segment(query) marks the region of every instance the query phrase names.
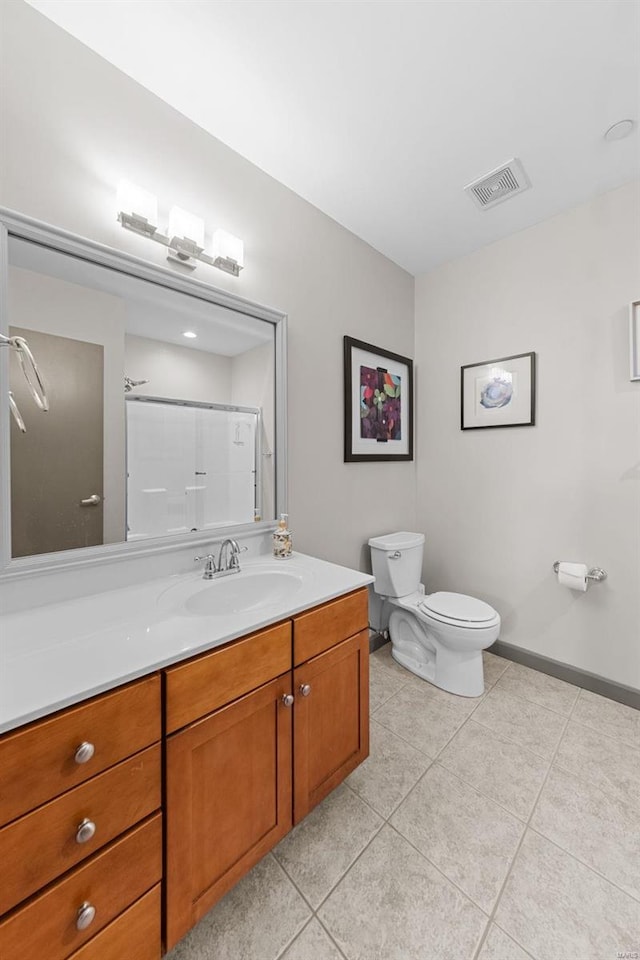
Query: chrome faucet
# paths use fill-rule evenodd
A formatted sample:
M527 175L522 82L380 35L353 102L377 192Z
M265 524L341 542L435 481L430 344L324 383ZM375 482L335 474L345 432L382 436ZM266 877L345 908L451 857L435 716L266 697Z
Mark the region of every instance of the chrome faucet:
M246 551L248 547L240 547L237 541L231 538L227 538L221 544L217 560L217 562L213 554L194 558L195 562L205 560L205 566L202 579L209 580L235 573L240 572L239 558L239 554Z
M241 549L237 541L231 538L227 538L221 543L217 564L217 568L218 572L239 572L240 568L238 559Z
M202 557L200 556L194 558L194 562L205 560L205 566L203 574L203 579L208 580L213 579L216 575L218 571L215 560L214 555L210 554Z

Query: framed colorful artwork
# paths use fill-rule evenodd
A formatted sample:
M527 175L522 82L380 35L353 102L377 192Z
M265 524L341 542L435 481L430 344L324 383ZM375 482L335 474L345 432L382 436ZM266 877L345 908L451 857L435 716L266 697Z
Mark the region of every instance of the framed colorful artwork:
M640 380L640 301L634 301L630 306L630 380L635 381Z
M471 429L535 425L535 392L536 354L532 352L463 366L461 370L461 430Z
M413 360L346 336L344 342L344 462L413 460Z

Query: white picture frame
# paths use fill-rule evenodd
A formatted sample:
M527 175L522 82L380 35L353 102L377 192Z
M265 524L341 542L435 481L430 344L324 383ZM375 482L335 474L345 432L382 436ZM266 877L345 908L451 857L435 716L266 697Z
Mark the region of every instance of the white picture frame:
M630 364L630 381L640 381L640 300L630 303L629 332Z

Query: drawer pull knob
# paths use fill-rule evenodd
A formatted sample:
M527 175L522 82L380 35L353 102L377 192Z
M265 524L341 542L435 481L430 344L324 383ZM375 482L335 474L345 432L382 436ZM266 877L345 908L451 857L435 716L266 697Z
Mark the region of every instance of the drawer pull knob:
M311 685L309 684L302 684L299 688L300 692L303 697L308 697L311 692Z
M89 902L85 900L77 911L76 925L77 929L81 931L89 927L96 915L96 908Z
M76 842L79 844L85 843L92 839L96 832L96 826L94 822L87 818L84 818L77 827L76 836Z
M95 752L95 747L91 742L83 741L76 749L74 757L76 763L83 764L89 761L93 756Z
M291 707L294 702L294 696L291 694L286 694L281 697L282 702L285 707Z

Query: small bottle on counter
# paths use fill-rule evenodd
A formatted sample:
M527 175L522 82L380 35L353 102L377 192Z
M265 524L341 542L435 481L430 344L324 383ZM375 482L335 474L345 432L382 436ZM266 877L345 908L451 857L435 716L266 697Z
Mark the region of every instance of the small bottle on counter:
M275 558L284 559L291 557L292 553L292 536L290 531L287 527L288 514L281 514L278 526L272 535L273 543L273 554Z

